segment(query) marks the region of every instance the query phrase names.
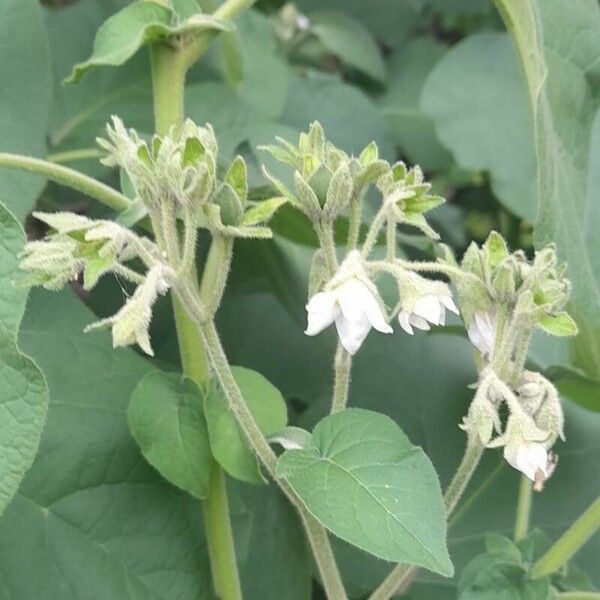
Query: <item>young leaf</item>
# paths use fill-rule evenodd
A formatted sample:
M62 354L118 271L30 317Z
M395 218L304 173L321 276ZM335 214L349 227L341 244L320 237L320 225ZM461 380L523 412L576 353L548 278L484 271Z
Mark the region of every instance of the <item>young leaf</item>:
M204 408L209 431L210 443L214 457L231 476L249 483L262 484L266 481L260 470L257 459L249 448L233 416L229 411L221 392L217 388L213 388L205 395ZM241 367L233 367L233 373L248 406L263 433L268 436L287 426L287 408L282 395L270 382L257 372Z
M164 478L197 498L203 499L207 496L210 468L212 461L207 428L203 413L202 397L196 385L191 380L183 380L180 375L156 371L148 374L138 383L132 395L128 410L129 425L133 436L146 460L159 471Z
M0 269L3 279L0 292L0 516L16 492L24 475L30 467L36 454L45 422L48 405L48 392L43 375L33 361L19 351L16 340L19 327L27 299L27 290L14 286L14 280L19 277L18 256L22 249L25 239L25 235L20 225L10 213L0 204Z
M420 565L446 576L452 575L453 569L446 546L445 510L436 473L424 452L412 444L396 424L384 415L361 409L349 409L324 418L313 430L312 444L305 449L285 451L278 460L277 468L279 475L285 478L314 516L339 537L383 559Z
M146 43L167 37L173 11L160 4L143 0L137 0L106 20L97 32L92 55L84 62L75 65L71 74L66 81L70 83L76 82L85 72L94 67L106 65L111 66L120 66L130 58Z
M106 20L97 32L92 55L85 61L76 65L65 82L74 83L89 69L100 66L120 66L131 58L143 45L194 30L214 30L231 31L233 27L231 23L213 18L209 15L195 14L178 23L172 10L161 3L150 0L137 0Z

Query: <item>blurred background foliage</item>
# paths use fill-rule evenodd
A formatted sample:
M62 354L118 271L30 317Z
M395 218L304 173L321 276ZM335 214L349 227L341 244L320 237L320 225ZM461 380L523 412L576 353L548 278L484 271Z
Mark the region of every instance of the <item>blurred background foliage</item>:
M432 214L432 222L459 256L471 240L482 241L493 228L501 232L513 247L532 252L532 227L536 220L536 164L533 122L523 72L515 49L491 1L482 0L298 0L293 6L277 0L263 0L237 20L237 32L221 36L189 76L185 113L199 123L210 122L216 129L224 162L239 153L247 158L256 197L269 193L258 165L264 162L276 174L280 167L255 148L278 135L293 141L316 118L334 143L351 153L375 139L384 158L420 165L447 203ZM21 490L0 521L0 599L101 598L210 598L208 561L202 539L200 509L195 501L166 484L142 459L128 431L125 412L131 390L151 365L132 350L112 352L107 336L85 337L81 331L93 313L112 315L129 289L112 277L92 293L33 293L22 329L21 346L43 367L51 392L50 414L40 453ZM128 2L118 0L5 0L0 10L0 73L4 88L0 98L0 150L28 153L68 164L118 187L119 174L100 165L94 154L94 140L111 114L118 114L130 126L150 135L153 122L148 58L143 51L122 68L93 70L77 85L62 85L73 65L89 55L96 30L105 19ZM304 337L307 267L315 241L307 221L286 208L273 220L274 240L236 243L234 268L218 321L231 363L258 369L284 392L293 422L310 428L326 412L335 339L327 333L315 339ZM475 374L471 347L456 327L424 335L371 336L356 360L350 403L389 414L431 458L444 485L449 481L463 450L464 436L457 426L468 405ZM546 338L534 341L530 362L550 375L564 394L568 442L559 444L560 465L543 494L535 498L532 521L554 539L599 494L600 365L581 359L561 341ZM233 521L247 599L303 600L320 595L296 519L274 489L231 482L239 493ZM450 550L459 575L464 564L482 549L486 531L511 532L519 476L490 450L450 524ZM95 215L108 214L85 198L32 176L0 171L0 198L22 221L35 205L46 210L68 209ZM366 596L391 566L340 543L336 546L352 599ZM159 305L151 330L158 365L178 370L177 348L168 299ZM456 598L456 582L422 572L408 594L413 600ZM402 251L413 258L433 255L427 240L407 231L402 237ZM576 558L600 586L597 536ZM72 161L69 152L89 149L88 158ZM35 224L27 220L30 235L36 235Z

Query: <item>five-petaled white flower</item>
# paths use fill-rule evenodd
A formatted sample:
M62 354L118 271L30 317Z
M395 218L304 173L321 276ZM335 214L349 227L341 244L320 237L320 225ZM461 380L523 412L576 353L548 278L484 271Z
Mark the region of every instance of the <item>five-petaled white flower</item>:
M455 304L449 291L447 293L443 292L435 293L427 293L417 298L414 302L411 309L409 310L403 308L398 315L398 320L402 328L411 335L414 333L413 327L423 330L430 330L430 323L436 325L445 325L446 308L457 315L459 312Z
M392 333L392 329L387 322L379 301L376 288L366 275L358 252L351 252L341 266L339 271L322 292L318 292L311 298L306 306L308 317L308 324L304 334L311 336L316 335L335 322L338 334L343 347L352 355L356 354L372 327L383 333Z
M531 441L524 441L516 446L508 444L504 447L504 457L511 466L520 471L536 484L537 489L541 489L545 480L551 476L554 470L556 462L555 455L547 450L546 446L543 443Z
M494 315L487 311L475 311L473 315L472 321L468 328L467 333L472 344L485 356L491 356L493 352L495 344L495 338L496 320Z

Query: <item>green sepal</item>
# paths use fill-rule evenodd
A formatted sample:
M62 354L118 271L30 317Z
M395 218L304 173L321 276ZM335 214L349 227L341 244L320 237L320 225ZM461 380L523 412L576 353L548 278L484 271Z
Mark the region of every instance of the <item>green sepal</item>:
M576 323L573 319L567 312L563 311L554 314L548 313L542 313L537 320L537 325L548 334L561 337L578 335L578 328Z
M221 221L224 225L229 225L234 226L239 224L242 218L243 212L243 205L240 198L231 186L227 183L222 183L212 196L211 202L219 206Z
M236 193L242 204L243 207L248 197L247 169L244 159L238 155L231 164L225 176L224 181L229 184Z
M267 222L271 219L278 209L288 202L288 199L284 197L275 197L257 203L244 213L241 223L242 225L251 226Z

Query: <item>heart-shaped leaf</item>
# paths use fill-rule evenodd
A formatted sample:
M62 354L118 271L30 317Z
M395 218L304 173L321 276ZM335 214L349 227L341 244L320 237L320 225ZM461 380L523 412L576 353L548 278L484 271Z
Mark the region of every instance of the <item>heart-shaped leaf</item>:
M446 546L446 530L445 511L438 478L430 461L421 449L412 445L400 428L388 416L361 409L348 409L342 412L325 417L314 429L311 446L298 450L288 450L282 454L277 463L278 474L286 479L303 501L310 512L330 530L343 539L383 559L420 565L446 576L452 575L453 569Z
M48 392L43 375L31 359L20 353L16 343L17 334L27 299L27 290L14 287L14 281L19 275L18 256L23 247L25 236L21 227L12 215L0 203L0 272L3 282L0 288L0 515L17 490L24 475L31 465L36 454L45 422L48 404Z

